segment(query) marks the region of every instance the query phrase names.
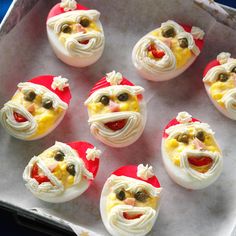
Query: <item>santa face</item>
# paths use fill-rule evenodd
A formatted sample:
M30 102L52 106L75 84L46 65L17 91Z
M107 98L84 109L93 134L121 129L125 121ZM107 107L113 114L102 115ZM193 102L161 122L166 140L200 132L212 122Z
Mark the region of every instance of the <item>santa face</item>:
M82 194L89 186L90 182L93 178L93 174L86 169L85 164L83 160L76 151L66 144L58 142L56 142L54 146L50 147L39 155L32 158L31 160L24 170L23 177L26 183L26 186L34 195L42 200L50 202L63 202L68 201ZM93 165L98 165L97 160Z
M200 189L206 187L215 181L221 173L223 161L221 151L215 140L213 131L212 131L209 126L210 125L196 121L192 123L191 116L189 121L177 124L174 120L169 123L176 124L169 127L165 131L162 141L162 157L167 171L174 181L184 187L191 189ZM181 114L189 114L184 112L180 113Z
M13 136L20 139L27 140L34 140L42 137L46 135L54 129L60 122L63 118L68 107L68 104L64 102L54 93L50 91L50 90L43 86L28 82L18 84L18 89L9 102L6 103L0 112L0 120L4 128Z
M78 67L82 67L87 66L97 61L100 57L103 51L104 45L104 35L102 26L99 20L100 14L97 10L73 10L52 17L47 20L47 29L48 37L52 47L59 59L60 59L67 64ZM58 5L54 6L58 8Z
M172 79L180 74L190 66L199 54L202 46L202 40L204 33L202 30L196 27L190 27L186 26L184 28L180 25L173 21L166 21L168 22L162 23L161 27L154 30L149 33L139 40L135 46L133 50L132 57L133 62L135 66L138 71L144 78L155 81L160 81ZM198 44L197 46L195 41L196 39ZM185 28L187 31L192 31L186 33Z
M161 188L156 188L150 184L143 181L124 176L111 175L106 182L103 188L101 196L100 204L100 208L103 222L111 235L116 236L120 235L129 236L133 235L142 236L147 234L152 228L155 222L158 215L160 203L160 194Z
M208 65L206 74L203 79L205 86L207 92L214 105L216 106L218 110L231 119L236 120L236 59L230 58L230 53L220 53L218 57L226 55L227 56L226 60L221 63L217 61L213 61Z
M88 120L92 134L101 141L111 146L118 147L122 147L127 146L136 141L142 133L145 125L146 119L146 109L141 93L143 92L143 88L139 86L119 85L115 85L104 88L102 88L96 91L86 100L85 104L88 108L89 120Z

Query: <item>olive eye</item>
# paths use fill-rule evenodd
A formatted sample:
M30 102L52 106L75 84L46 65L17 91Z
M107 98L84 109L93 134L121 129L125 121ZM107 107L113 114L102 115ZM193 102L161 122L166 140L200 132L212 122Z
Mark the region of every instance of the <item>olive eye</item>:
M222 74L219 74L219 81L222 82L226 82L228 79L228 75L224 73L220 73Z
M47 109L50 109L53 105L53 104L52 100L48 99L47 99L42 102L42 106Z
M57 151L54 157L55 160L58 161L63 161L64 160L64 156L65 156L63 152L59 151Z
M70 175L75 176L75 172L76 174L75 169L75 168L74 164L70 164L68 165L67 165L66 169L67 171Z
M188 134L184 133L183 134L179 134L176 139L177 139L178 142L182 142L183 143L188 144L189 139L188 141L189 137Z
M119 95L118 98L119 101L127 101L129 97L128 93L123 93Z
M231 72L236 73L236 67L234 67Z
M198 131L196 135L196 136L199 140L203 142L205 140L205 136L203 131Z
M66 24L65 24L61 27L61 31L64 33L71 33L72 31L72 29L70 25Z
M187 48L188 46L188 40L185 38L180 38L182 39L178 39L180 47L183 48Z
M108 96L105 95L101 97L99 101L104 105L105 105L105 106L109 104L109 100L110 100Z
M176 34L175 29L172 27L166 27L162 29L162 36L167 38L172 37L174 37Z
M122 201L126 198L125 193L125 191L124 190L120 190L120 191L116 193L116 198L120 200L121 201Z
M145 202L149 196L145 191L139 191L134 194L134 198L138 201L143 202Z
M33 101L35 99L36 95L36 93L34 91L30 90L29 92L28 90L24 96L25 100L29 101Z
M81 17L80 24L84 27L88 27L90 24L90 20L88 18L84 17L82 19Z

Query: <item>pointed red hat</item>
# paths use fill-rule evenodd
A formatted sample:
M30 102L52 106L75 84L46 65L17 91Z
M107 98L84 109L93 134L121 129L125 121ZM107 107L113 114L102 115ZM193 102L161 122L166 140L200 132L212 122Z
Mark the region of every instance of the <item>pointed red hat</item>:
M177 116L176 118L172 119L167 125L164 129L163 136L163 138L167 138L169 136L166 132L166 130L170 127L180 124L184 123L179 121L181 120L178 120ZM200 120L199 122L199 120L192 117L190 117L188 122L184 122L186 123L201 122Z
M123 176L131 178L138 180L143 181L147 183L152 185L152 186L156 188L160 188L160 184L156 176L154 175L146 180L147 179L145 179L138 177L137 172L138 174L138 166L132 165L128 165L130 166L124 166L118 169L111 174L118 176Z
M59 76L47 75L42 75L37 77L36 77L28 81L29 82L46 87L48 89L52 92L56 94L61 100L69 105L71 99L71 95L69 85L67 84L64 85L67 86L60 90L55 84L55 88L53 85L55 81L55 78L59 79L57 80L64 79Z
M67 143L67 145L68 145L77 152L80 158L84 161L86 169L91 173L92 173L94 178L95 178L99 167L99 156L101 153L101 151L96 149L96 148L91 144L87 142L81 141L79 142L75 142ZM88 150L90 150L90 154L94 155L93 156L93 158L91 158L90 159Z
M64 1L66 3L67 2L68 7L63 4L63 0L62 2L55 5L50 11L48 15L48 16L47 20L53 17L70 11L81 10L89 10L88 8L84 6L77 3L76 2L75 0L68 0ZM72 7L69 6L74 6Z

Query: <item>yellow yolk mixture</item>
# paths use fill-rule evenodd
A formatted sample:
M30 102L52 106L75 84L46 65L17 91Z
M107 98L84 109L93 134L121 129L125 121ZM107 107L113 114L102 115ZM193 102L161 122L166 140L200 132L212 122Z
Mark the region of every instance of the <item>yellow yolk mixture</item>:
M194 144L193 140L196 138L194 134L201 130L197 130L193 127L188 127L188 132L184 133L188 135L188 143L181 142L177 140L177 136L176 138L170 138L172 139L167 138L164 143L167 154L170 157L173 164L180 167L180 154L185 150L197 150ZM204 150L207 150L213 152L220 152L219 148L215 142L212 135L208 134L203 131L204 133L204 141L201 142L205 145ZM211 165L200 166L190 165L193 169L202 173L206 172L211 166Z
M140 108L137 96L129 94L129 99L126 101L119 101L117 97L115 96L110 97L111 100L116 103L119 104L119 111L122 112L127 111L140 112ZM89 103L88 105L88 109L89 113L91 116L96 115L111 113L110 109L109 108L109 103L108 105L104 105L100 102L99 101L97 102Z
M222 98L229 90L234 88L236 87L235 80L233 75L230 75L228 80L224 82L219 81L213 82L215 83L210 84L210 88L209 91L211 96L220 106L225 107L224 102L222 102Z
M78 33L78 23L76 22L70 22L66 23L71 27L71 32L69 33L60 32L58 36L59 37L59 41L63 44L65 44L66 40L72 35L76 33ZM94 22L91 22L91 20L89 26L85 28L86 27L82 28L87 32L94 31L101 32L101 30L99 26Z
M110 212L113 207L120 205L127 205L123 202L126 200L120 201L122 200L117 199L116 194L113 192L112 192L107 196L106 207L106 211L109 212ZM150 207L154 209L156 209L159 201L159 197L148 197L146 201L144 202L142 202L135 200L135 207ZM134 194L127 191L125 191L125 194L126 198L134 198Z
M54 109L54 108L47 109L43 107L42 106L42 97L38 94L35 99L31 102L24 99L24 94L21 92L17 92L12 98L11 100L24 106L33 116L38 125L38 127L36 131L29 139L39 136L47 132L57 121L63 114L64 110L61 108ZM35 107L32 109L30 108Z
M179 43L177 37L171 38L166 38L162 36L161 29L159 29L151 32L150 34L154 36L161 41L164 42L167 40L171 40L171 45L170 47L176 59L176 67L177 69L180 68L186 64L189 60L189 59L193 57L193 55L190 49L188 48L181 48L179 45ZM152 59L156 59L156 58L153 57L152 53L149 52L148 54ZM159 59L157 59L157 60L161 60Z
M74 176L71 175L67 172L66 167L67 169L67 165L66 161L56 161L54 158L56 151L49 150L45 150L44 152L39 155L40 158L53 174L57 179L61 181L64 187L67 188L73 185L74 183ZM42 173L43 175L45 174L43 173Z

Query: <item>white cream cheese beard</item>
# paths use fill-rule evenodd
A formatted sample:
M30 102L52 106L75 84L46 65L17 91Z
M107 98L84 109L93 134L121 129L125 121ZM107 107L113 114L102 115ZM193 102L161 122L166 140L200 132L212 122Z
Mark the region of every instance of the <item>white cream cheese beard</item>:
M121 112L116 112L93 116L89 119L90 129L92 134L99 140L108 145L115 147L122 147L130 145L138 139L142 133L144 129L146 121L146 114L143 108L143 112L127 112L129 111ZM126 119L127 121L124 127L120 130L114 131L105 126L106 123L111 122L117 121Z
M68 201L80 195L88 188L90 179L93 179L93 174L89 172L86 168L84 163L82 159L78 157L78 153L74 150L68 145L60 142L56 142L54 146L53 146L46 150L53 151L61 150L65 155L64 160L69 164L74 164L75 168L74 184L66 190L61 181L54 176L45 164L43 160L38 156L33 157L28 164L25 169L23 173L23 178L26 183L26 186L34 195L42 200L55 203ZM46 182L39 184L35 178L31 178L32 169L36 163L40 169L41 169L45 176L47 176L50 182Z
M161 192L163 188L155 188L150 184L143 181L133 179L125 176L121 176L111 175L107 180L104 186L101 194L100 205L100 209L103 222L110 234L114 236L143 236L147 234L152 228L157 218L159 212L160 204L159 199L158 201L156 210L150 207L135 207L128 205L120 205L113 207L109 213L107 212L106 207L107 198L110 193L120 189L125 189L123 190L135 192L141 189L149 193L153 197L160 197ZM123 215L124 212L128 213L132 213L143 214L142 216L136 219L130 220L125 219Z
M199 48L196 45L192 35L184 30L185 29L174 21L168 21L161 24L161 28L169 26L172 26L175 30L177 34L177 38L186 38L188 42L188 47L194 54L185 65L178 69L176 69L176 59L173 53L169 47L162 41L158 39L151 34L157 30L154 30L146 35L138 41L134 48L132 52L132 59L133 63L138 71L144 78L155 81L162 81L171 79L177 76L187 69L194 61L200 52ZM159 49L164 50L165 54L162 59L157 60L153 59L148 56L148 52L147 50L148 46L153 43Z
M197 129L198 127L213 137L216 144L216 142L213 136L214 132L211 130L209 125L205 123L196 122L192 123L188 123L180 124L173 126L169 127L166 131L167 134L169 134L168 138L162 138L162 144L161 148L162 154L162 158L166 169L169 175L175 182L184 187L190 189L201 189L206 187L213 183L217 179L221 173L223 168L223 160L221 152L212 152L205 150L188 150L183 151L180 155L180 167L174 165L172 161L171 162L171 157L167 154L165 144L166 140L170 139L176 136L181 133L187 132L187 128L193 126ZM210 157L214 161L211 167L206 173L201 173L193 169L190 165L188 161L189 156L199 157L204 156Z
M97 10L77 10L61 14L48 19L47 24L47 29L48 37L52 47L59 58L66 63L73 66L77 66L82 67L87 66L93 63L99 59L104 49L105 39L102 26L99 20L100 14ZM63 24L73 22L80 22L81 17L86 17L92 21L95 21L101 31L102 32L91 31L83 34L82 32L71 35L65 42L65 48L58 38L58 34L60 33L61 27ZM84 41L89 40L88 44L82 44L77 41Z
M0 110L0 121L2 125L6 130L9 134L19 139L25 140L31 136L36 132L38 125L31 113L26 110L24 106L19 104L19 103L14 102L10 101L3 105L5 106ZM23 122L18 122L16 121L14 116L14 112L15 112L21 115L27 119L27 121Z
M208 95L210 99L219 111L221 112L227 117L231 119L236 120L236 88L231 89L225 93L221 99L225 106L225 108L221 107L212 97L210 93L210 86L206 83L215 83L218 78L220 73L227 73L231 71L235 66L236 68L236 60L234 59L229 59L231 60L227 63L217 66L214 67L209 70L203 79L204 84Z

